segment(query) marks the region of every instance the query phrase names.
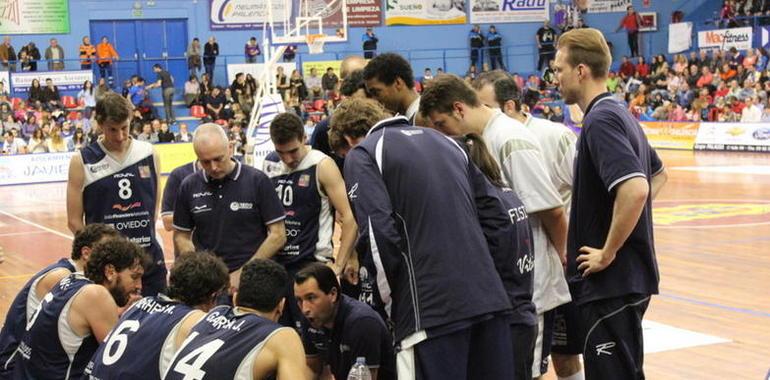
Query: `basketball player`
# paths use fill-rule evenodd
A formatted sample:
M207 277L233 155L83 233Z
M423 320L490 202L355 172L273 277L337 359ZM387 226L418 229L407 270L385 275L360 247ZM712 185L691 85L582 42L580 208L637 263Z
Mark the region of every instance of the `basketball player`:
M513 357L508 359L512 364L514 372L513 379L531 380L533 353L537 331L537 321L535 305L532 301L533 287L534 251L532 245L532 234L525 208L512 189L505 185L499 168L489 152L481 136L474 134L468 134L456 140L467 150L470 159L484 175L474 177L473 184L480 224L484 233L497 270L513 308L513 314L510 327L513 347Z
M60 281L43 299L40 306L27 324L26 332L17 350L13 379L45 379L58 380L80 379L90 358L118 320L119 307L127 305L131 294L141 290L141 280L146 256L140 246L123 239L111 239L94 246L83 273L76 272Z
M193 146L202 170L185 178L180 187L173 215L175 249L182 254L191 253L196 250L210 250L223 259L229 270L231 287L237 288L241 267L252 258L271 258L282 249L286 241L286 231L284 225L285 212L268 177L261 171L232 159L227 136L223 128L213 122L198 126L193 138ZM221 302L229 302L229 297L224 297Z
M318 375L322 374L324 366L328 365L335 379L347 379L350 370L358 357L364 357L374 380L396 379L395 358L391 335L383 320L369 305L341 294L340 285L332 269L319 263L314 263L305 267L295 275L294 293L301 309L310 324L303 333L308 365Z
M278 379L308 379L309 372L305 363L305 356L300 337L294 329L282 326L276 322L283 309L285 289L290 286L289 276L283 267L271 260L257 258L248 262L241 271L240 286L234 298L235 307L219 306L213 309L188 332L181 328L179 333L187 337L175 355L164 379L169 380L197 379L202 380L237 379L263 379L273 375Z
M63 258L33 275L22 288L9 307L4 325L0 331L0 379L6 380L10 378L14 363L13 357L26 329L27 323L37 309L43 297L61 280L74 272L83 272L94 245L99 242L109 238L120 236L117 231L103 224L95 223L85 227L76 234L73 241L70 259Z
M400 55L393 53L385 53L369 61L364 70L364 77L368 94L377 100L393 113L405 116L412 125L424 125L419 117L420 96L414 88L414 76L409 62Z
M600 30L587 28L573 30L564 34L558 42L555 64L555 71L562 95L566 104L578 104L585 114L582 132L578 141L569 231L567 271L573 298L578 307L584 332L582 341L586 379L644 379L642 320L652 294L658 294L659 274L655 255L651 203L666 182L667 176L661 160L651 147L637 119L605 89L611 57L608 46Z
M506 182L516 193L525 206L533 232L535 265L533 301L537 308L539 326L535 349L532 375L537 378L547 371L553 323L553 313L547 313L560 305L571 301L564 274L561 258L565 250L567 222L562 201L550 180L541 148L534 135L519 123L505 115L482 104L473 89L459 77L448 73L436 77L422 95L420 109L424 117L429 118L436 128L448 135L455 136L470 133L482 135L494 158L501 167Z
M156 152L150 143L139 141L131 138L129 128L132 107L129 102L118 94L112 92L105 95L95 106L96 121L103 134L97 142L86 147L72 157L69 167L67 194L67 215L69 229L74 233L80 231L85 224L102 223L109 225L145 249L152 261L144 275L142 287L143 295L155 295L164 289L167 273L161 245L156 237L155 224L159 198L159 160Z
M497 70L483 73L474 81L473 86L483 104L491 108L500 108L504 114L521 123L534 134L540 144L551 181L559 193L568 215L571 198L573 167L577 135L562 124L554 123L545 119L535 118L530 114L523 111L520 91L512 77L503 71ZM574 302L558 306L554 311L554 324L551 354L554 368L559 380L582 380L583 376L579 355L583 351L579 339L579 318Z
M90 380L125 379L161 379L169 365L176 348L187 336L179 336L178 332L183 325L193 326L216 304L217 293L225 289L228 282L228 271L222 260L210 253L204 251L182 256L176 260L170 274L168 295L161 294L143 298L131 306L121 317L110 334L94 354L85 371Z
M377 270L378 288L395 324L395 340L400 349L398 356L398 377L436 379L459 378L501 379L513 377L509 362L512 356L508 312L511 306L499 277L491 275L495 270L481 226L459 222L478 218L470 180L472 173L480 175L458 144L433 130L413 127L404 116L388 118L382 106L373 100L352 98L342 102L332 117L332 128L341 132L352 147L346 158L345 176L349 197L362 235L366 234ZM462 275L457 275L457 268L462 268Z
M200 168L196 159L195 161L182 165L176 168L170 173L165 185L162 198L161 209L161 217L165 231L173 231L173 213L177 194L182 181L189 175L197 172ZM175 252L175 257L179 255Z

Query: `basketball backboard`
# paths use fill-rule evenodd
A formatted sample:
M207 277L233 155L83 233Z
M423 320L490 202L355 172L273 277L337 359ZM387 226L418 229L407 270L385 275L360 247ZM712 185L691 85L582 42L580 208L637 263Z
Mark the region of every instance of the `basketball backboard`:
M272 15L268 17L269 25L267 26L270 44L275 46L304 44L308 43L308 35L314 35L313 39L320 40L324 42L347 42L348 29L347 10L347 0L267 0L268 10ZM279 12L283 14L272 14L273 11Z

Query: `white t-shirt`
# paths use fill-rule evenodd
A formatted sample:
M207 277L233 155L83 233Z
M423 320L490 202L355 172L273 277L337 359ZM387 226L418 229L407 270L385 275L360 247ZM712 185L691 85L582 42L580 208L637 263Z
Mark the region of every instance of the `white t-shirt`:
M23 139L19 138L13 138L13 141L9 143L3 140L3 153L12 155L15 154L19 154L21 149L27 146Z
M550 179L558 192L569 215L573 178L574 159L576 154L576 147L577 135L571 130L562 124L539 118L536 118L528 114L524 126L534 134L541 147L546 166Z
M539 315L571 300L563 268L555 248L551 243L539 218L534 213L563 206L563 202L550 179L540 144L534 134L519 122L505 115L499 110L495 110L495 114L490 120L484 130L483 137L496 161L501 167L503 177L523 203L528 214L532 230L535 261L533 301Z

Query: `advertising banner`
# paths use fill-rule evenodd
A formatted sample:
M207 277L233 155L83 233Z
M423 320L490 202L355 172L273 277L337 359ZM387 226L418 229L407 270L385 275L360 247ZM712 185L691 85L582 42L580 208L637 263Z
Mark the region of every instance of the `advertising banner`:
M6 0L0 2L0 34L66 34L70 33L68 6L68 0Z
M766 123L701 123L695 142L695 150L739 151L760 152L770 152L770 126Z
M427 25L450 24L462 24L466 23L466 4L465 0L386 0L385 25Z
M0 156L0 186L5 185L26 184L50 182L66 181L68 177L69 162L75 152L68 152L66 153L32 154Z
M572 0L577 4L580 9L585 9L589 13L599 13L622 12L626 12L628 6L632 6L632 0Z
M64 71L42 72L33 72L11 73L11 86L14 92L27 92L33 80L38 79L42 87L46 87L45 80L50 78L55 86L61 91L66 90L80 90L87 79L93 83L93 72L90 70L81 70L77 71Z
M733 47L739 50L745 50L752 47L753 35L752 27L743 27L741 28L737 28L702 31L698 33L698 47L702 49L705 48L718 48L722 50L728 50Z
M694 122L642 122L640 123L651 146L655 148L686 150L693 150L700 123Z
M549 0L471 0L471 14L470 12L471 23L502 23L525 22L541 22L549 18Z
M330 61L302 61L302 71L304 76L306 77L310 75L310 69L315 68L319 77L324 75L326 73L327 69L331 67L336 75L340 78L340 72L341 60L334 60Z
M382 23L382 13L381 2L378 0L347 0L348 16L348 24L352 27L365 27L380 26Z
M165 143L163 144L155 144L154 146L160 158L160 170L161 174L166 175L170 174L174 169L190 162L197 158L193 149L192 143Z
M210 0L210 30L243 30L259 28L268 20L267 1L263 0ZM273 22L283 22L285 15L290 15L292 11L292 1L275 0L271 2L272 6Z

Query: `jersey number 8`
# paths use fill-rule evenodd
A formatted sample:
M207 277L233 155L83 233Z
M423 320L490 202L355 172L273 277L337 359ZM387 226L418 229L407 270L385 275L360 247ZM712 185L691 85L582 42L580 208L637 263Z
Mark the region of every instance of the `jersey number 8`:
M131 183L129 179L125 178L124 178L118 181L118 183L119 191L118 189L118 194L121 199L126 200L130 198L131 198L132 194Z

